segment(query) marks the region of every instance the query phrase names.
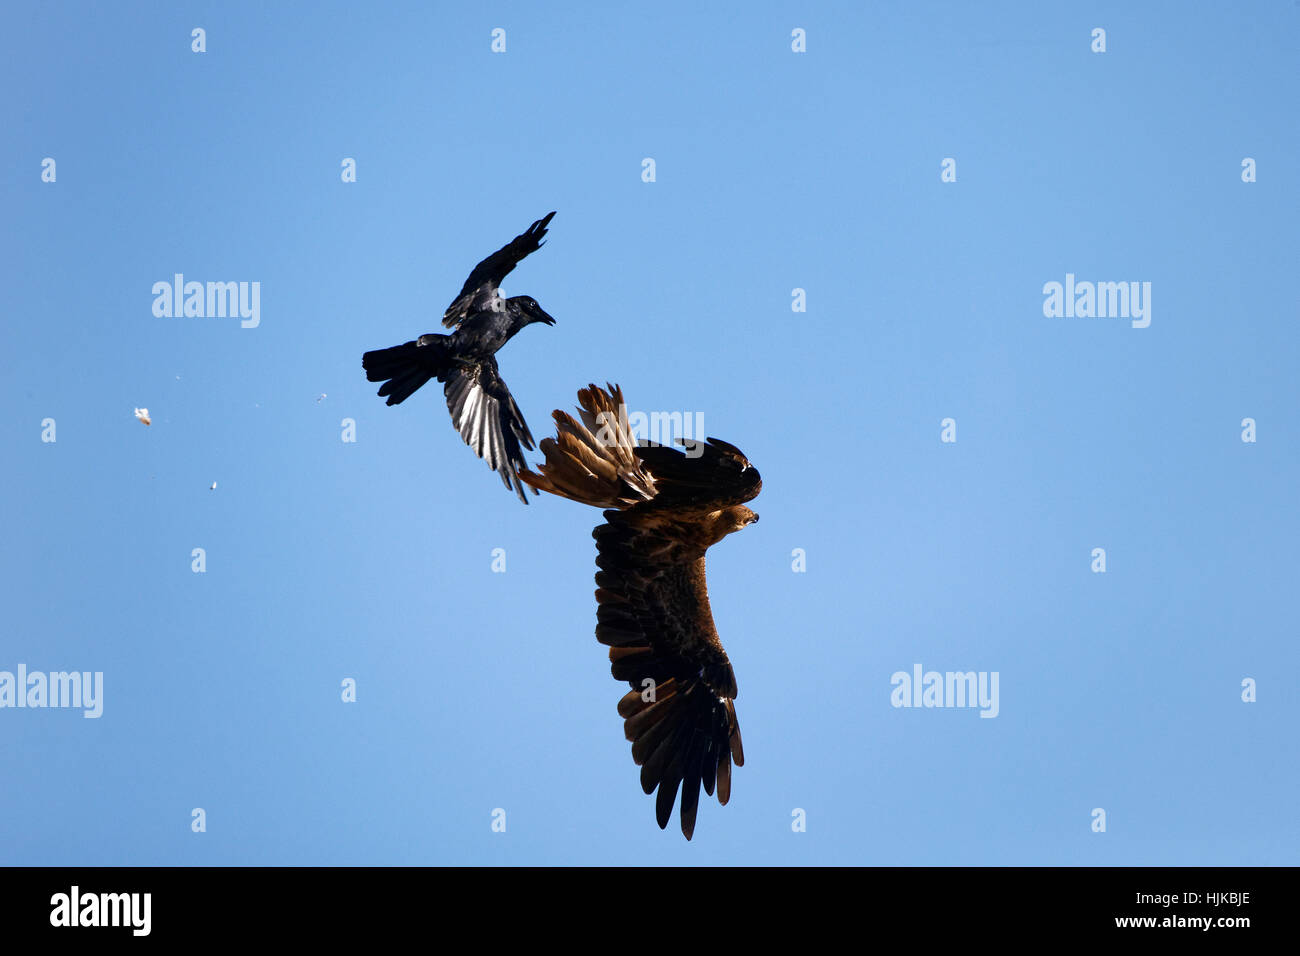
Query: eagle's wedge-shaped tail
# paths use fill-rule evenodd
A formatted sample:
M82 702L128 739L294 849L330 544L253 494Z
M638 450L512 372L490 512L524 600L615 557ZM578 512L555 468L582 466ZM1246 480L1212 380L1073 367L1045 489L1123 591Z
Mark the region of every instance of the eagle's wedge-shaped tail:
M631 686L617 705L645 794L655 793L656 823L665 829L680 790L680 827L687 840L694 834L701 788L724 804L729 800L732 767L744 765L744 755L734 702L738 692L734 671L715 629L708 596L704 557L709 546L759 519L744 503L759 494L762 479L738 448L719 440L685 442L686 452L634 439L630 429L621 390L611 384L605 391L593 385L578 392L580 421L556 410L557 437L540 442L546 460L538 474L521 469L520 479L534 488L606 509L603 523L592 531L597 544L597 641L608 647L613 677Z
M643 467L637 455L637 440L628 425L626 407L620 387L607 384L607 392L593 384L578 392L580 422L559 409L552 414L558 428L556 438L544 438L539 445L547 461L539 466L540 475L523 468L519 478L534 488L600 508L623 509L655 497L655 480Z

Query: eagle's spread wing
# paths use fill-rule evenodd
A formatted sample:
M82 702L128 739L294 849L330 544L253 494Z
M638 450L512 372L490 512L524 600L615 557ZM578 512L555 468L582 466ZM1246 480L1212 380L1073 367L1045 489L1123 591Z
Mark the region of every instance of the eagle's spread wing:
M499 293L500 283L523 258L540 248L547 231L547 225L554 215L552 211L506 245L483 260L473 269L456 298L445 312L442 324L449 329L458 325L466 318L481 311L501 310L505 307Z
M685 444L687 453L633 439L625 415L613 415L623 404L622 392L610 385L608 392L592 386L579 392L581 423L556 410L557 438L542 440L546 461L539 474L521 470L520 478L530 486L605 508L605 522L592 532L597 544L597 640L609 647L613 676L631 685L618 706L646 794L657 791L656 815L660 828L667 827L680 786L682 832L689 840L694 832L701 786L723 804L729 800L732 764L743 765L743 750L734 704L738 689L732 667L718 637L710 609L705 572L705 551L726 535L758 519L743 503L760 493L762 479L737 448L719 440Z
M511 488L526 505L527 499L518 473L527 467L521 447L531 450L534 446L532 436L518 407L499 373L495 360L490 357L473 364L459 364L440 374L439 379L445 383L444 391L453 424L467 444L494 470L498 472L507 488Z
M682 793L680 816L682 832L688 839L693 835L701 786L712 797L716 780L718 800L725 805L729 799L731 764L743 765L743 748L733 701L738 693L734 673L716 632L708 602L703 549L682 536L683 527L657 521L654 516L607 511L607 522L593 531L598 547L597 640L609 646L613 677L630 682L631 689L618 704L645 794L657 790L656 819L662 829L671 817L679 785Z

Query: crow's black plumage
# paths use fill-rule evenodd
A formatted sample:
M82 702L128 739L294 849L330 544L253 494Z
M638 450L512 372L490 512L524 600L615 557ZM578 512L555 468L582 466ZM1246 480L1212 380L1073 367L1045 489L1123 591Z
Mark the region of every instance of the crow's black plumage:
M385 382L377 392L391 405L399 404L434 377L442 384L453 424L466 442L502 479L526 505L527 501L518 470L527 466L521 450L535 447L526 422L499 373L494 354L522 328L537 321L552 325L556 322L530 296L501 297L499 284L523 258L541 247L553 211L476 266L444 315L443 326L455 329L450 335L428 334L396 347L366 352L362 362L369 381Z

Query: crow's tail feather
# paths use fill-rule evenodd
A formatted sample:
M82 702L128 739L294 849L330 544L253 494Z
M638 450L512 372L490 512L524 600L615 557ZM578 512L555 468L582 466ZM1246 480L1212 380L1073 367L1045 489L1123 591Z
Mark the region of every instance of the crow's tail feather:
M445 350L438 340L445 336L428 336L390 348L366 352L363 356L363 364L368 380L384 382L378 392L380 396L387 396L387 404L391 406L402 402L431 379L436 377L445 369L447 362Z

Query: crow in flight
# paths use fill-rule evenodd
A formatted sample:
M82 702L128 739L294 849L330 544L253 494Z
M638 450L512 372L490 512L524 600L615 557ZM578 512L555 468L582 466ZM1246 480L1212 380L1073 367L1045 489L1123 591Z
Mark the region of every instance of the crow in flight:
M578 392L580 422L559 409L553 413L558 437L542 439L541 475L522 469L519 477L531 487L604 509L605 522L592 531L597 544L597 641L610 647L613 677L632 686L617 704L646 795L658 788L655 811L660 829L668 824L679 785L681 789L680 824L686 839L693 837L701 787L725 806L730 796L731 765L743 766L743 751L734 704L738 685L711 615L705 575L705 550L729 534L757 521L759 516L743 504L761 491L761 476L736 447L712 437L706 443L680 441L689 453L636 439L628 428L621 388L591 386Z
M444 393L453 424L467 444L528 504L518 472L527 466L521 448L533 449L533 440L525 420L498 371L494 354L521 329L534 322L556 323L530 296L501 297L499 285L522 259L542 246L553 211L476 266L443 316L443 326L456 329L450 335L424 334L416 340L390 348L365 352L362 363L370 382L385 382L377 392L391 405L399 404L433 377L444 384Z

